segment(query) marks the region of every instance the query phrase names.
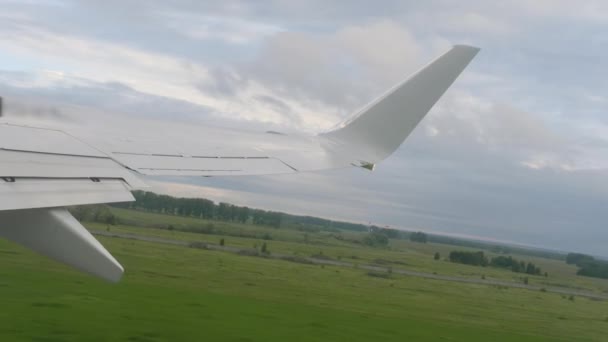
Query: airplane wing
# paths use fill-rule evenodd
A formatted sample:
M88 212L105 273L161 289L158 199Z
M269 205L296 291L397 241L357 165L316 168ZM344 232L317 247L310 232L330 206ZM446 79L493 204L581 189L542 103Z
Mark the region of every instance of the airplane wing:
M453 48L381 96L335 130L314 136L304 136L272 132L252 133L201 127L166 128L161 134L151 134L144 129L133 132L94 134L88 132L20 125L4 119L0 122L0 223L0 235L50 257L107 280L115 282L121 278L124 268L62 207L74 205L134 201L130 190L147 187L141 176L150 175L194 176L222 176L294 173L355 166L372 170L376 164L394 152L408 136L478 52L477 48L459 45Z

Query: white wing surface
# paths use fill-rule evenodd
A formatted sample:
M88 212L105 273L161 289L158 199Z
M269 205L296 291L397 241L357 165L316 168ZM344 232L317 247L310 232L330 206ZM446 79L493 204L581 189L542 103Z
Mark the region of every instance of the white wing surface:
M138 132L120 132L120 127L113 131L95 133L65 129L23 126L3 119L0 125L0 235L31 248L38 252L110 281L118 281L123 269L85 229L64 210L59 208L70 205L132 201L130 190L145 187L141 177L145 175L200 176L226 176L294 173L354 166L370 169L397 149L478 52L477 47L455 46L449 51L371 103L336 130L315 136L288 135L275 132L255 133L216 128L184 126L180 127L166 126L160 134L146 130L144 122Z

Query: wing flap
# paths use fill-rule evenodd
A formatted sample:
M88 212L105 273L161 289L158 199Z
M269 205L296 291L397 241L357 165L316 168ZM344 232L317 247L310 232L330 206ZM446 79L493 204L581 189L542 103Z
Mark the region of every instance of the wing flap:
M0 149L0 210L10 210L65 206L98 203L125 202L134 200L130 192L131 188L142 188L146 185L131 172L108 157L94 157L67 155L42 152L9 151Z
M0 180L0 211L22 209L56 207L101 203L128 202L135 200L132 195L129 188L121 179L55 179L33 178L6 178L6 180Z
M120 163L144 175L170 175L193 176L242 175L244 174L251 175L294 173L296 171L278 159L262 156L247 157L231 156L192 156L170 155L150 155L127 153L112 153L113 157Z

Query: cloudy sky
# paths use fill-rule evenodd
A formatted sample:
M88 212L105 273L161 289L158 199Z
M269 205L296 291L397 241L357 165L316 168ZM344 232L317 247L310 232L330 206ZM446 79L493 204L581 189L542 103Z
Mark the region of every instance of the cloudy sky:
M608 256L608 170L608 2L552 0L494 2L482 1L245 1L138 1L0 0L0 90L5 98L21 103L19 113L35 120L50 120L93 125L113 118L148 118L195 123L210 123L258 129L279 129L315 133L331 128L392 85L456 43L479 46L483 50L397 153L371 173L358 169L296 175L261 177L152 180L156 190L183 196L198 196L245 205L361 222L515 242L558 249L582 251Z

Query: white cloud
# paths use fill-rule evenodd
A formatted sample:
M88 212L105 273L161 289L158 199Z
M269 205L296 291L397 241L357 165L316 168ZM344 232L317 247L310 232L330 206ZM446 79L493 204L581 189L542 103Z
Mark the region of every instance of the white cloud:
M164 9L158 11L157 15L163 20L168 28L186 36L198 40L216 40L233 44L250 44L255 43L269 36L284 30L280 26L232 17L217 17L193 13L174 11Z
M433 24L438 29L449 32L466 33L475 33L481 35L485 35L502 37L519 32L520 28L505 20L497 13L486 13L475 11L463 11L462 10L444 11L438 10L438 12L432 16ZM420 13L413 17L416 21L423 22L431 20L428 13Z
M6 30L0 31L0 38L3 42L0 46L6 52L25 56L29 58L43 55L47 59L57 60L59 65L69 65L69 70L57 70L57 72L69 74L76 74L80 77L100 82L120 81L136 89L154 94L196 101L201 96L189 87L191 83L199 82L207 76L205 68L174 57L143 51L120 44L84 39L77 37L58 34L37 28L23 27L17 30Z

